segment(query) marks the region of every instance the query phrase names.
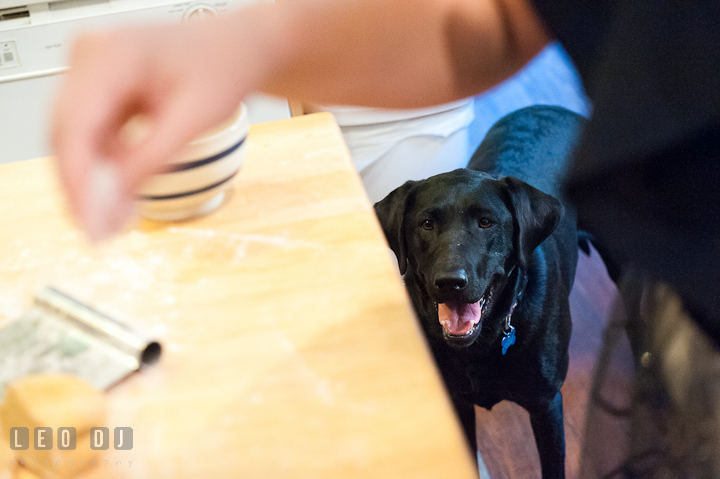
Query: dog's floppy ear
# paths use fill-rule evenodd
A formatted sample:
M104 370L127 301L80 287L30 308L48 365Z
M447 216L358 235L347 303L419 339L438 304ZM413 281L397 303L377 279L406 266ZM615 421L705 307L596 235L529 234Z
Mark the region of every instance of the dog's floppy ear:
M385 198L378 202L374 205L375 211L387 240L390 246L397 258L400 274L404 274L407 268L406 242L403 231L405 214L409 195L416 182L412 181L408 181L388 194Z
M513 219L515 224L514 245L517 252L518 267L526 268L532 253L546 238L550 236L557 226L563 213L563 206L557 199L545 193L514 177L509 176L499 180L507 195L508 206L513 214Z

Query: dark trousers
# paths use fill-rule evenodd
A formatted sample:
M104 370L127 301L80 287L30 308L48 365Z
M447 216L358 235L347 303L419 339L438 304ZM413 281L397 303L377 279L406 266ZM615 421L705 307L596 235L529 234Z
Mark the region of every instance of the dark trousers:
M620 296L606 331L589 401L580 478L720 478L720 353L714 343L687 312L677 294L665 284L648 280L638 273L626 273L619 284Z

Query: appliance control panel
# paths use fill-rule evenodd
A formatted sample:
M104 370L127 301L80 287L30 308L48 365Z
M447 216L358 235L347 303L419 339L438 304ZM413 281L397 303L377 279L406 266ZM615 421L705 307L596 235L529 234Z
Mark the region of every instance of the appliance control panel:
M207 4L197 4L193 5L186 10L183 16L183 21L190 23L202 20L206 18L210 18L219 16L219 11L214 6Z
M7 41L3 42L0 42L0 68L8 68L18 66L20 65L16 45L14 41Z

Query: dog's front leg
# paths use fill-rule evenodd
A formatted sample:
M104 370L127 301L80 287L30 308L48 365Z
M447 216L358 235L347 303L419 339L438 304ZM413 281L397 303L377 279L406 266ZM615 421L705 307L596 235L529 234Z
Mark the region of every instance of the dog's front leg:
M465 436L472 453L473 457L476 457L477 449L476 424L475 409L474 404L463 397L462 398L450 396L461 424Z
M529 411L532 426L541 463L543 479L561 479L565 477L565 448L562 395L559 391L554 399L549 403L547 408L538 408Z
M477 447L476 427L475 406L468 393L471 389L465 370L465 366L448 346L439 342L430 343L433 356L440 372L447 391L461 425L468 444L474 457L476 457Z

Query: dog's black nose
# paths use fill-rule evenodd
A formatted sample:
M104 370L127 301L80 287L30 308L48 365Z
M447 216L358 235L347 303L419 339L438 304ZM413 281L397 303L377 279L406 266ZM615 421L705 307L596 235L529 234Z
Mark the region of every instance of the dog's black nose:
M436 275L434 283L437 288L441 293L446 292L461 291L467 286L468 280L466 272L462 269L457 270L441 272Z

